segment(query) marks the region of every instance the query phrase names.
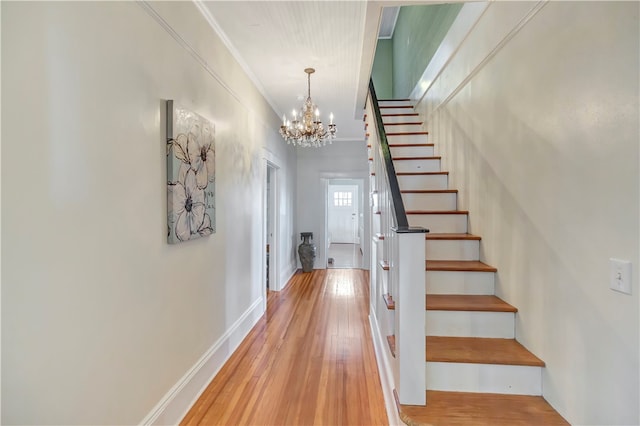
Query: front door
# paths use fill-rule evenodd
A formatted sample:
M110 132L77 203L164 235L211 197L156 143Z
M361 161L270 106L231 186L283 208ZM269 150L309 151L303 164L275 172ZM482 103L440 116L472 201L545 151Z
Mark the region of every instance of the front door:
M328 230L330 243L342 243L359 244L358 227L359 214L358 207L358 185L333 185L329 184L328 217Z

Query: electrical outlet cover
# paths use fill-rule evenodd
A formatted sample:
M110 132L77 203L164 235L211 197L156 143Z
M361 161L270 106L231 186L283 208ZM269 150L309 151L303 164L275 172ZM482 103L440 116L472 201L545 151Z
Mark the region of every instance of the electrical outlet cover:
M610 289L627 294L631 295L631 262L629 261L612 258L610 258Z

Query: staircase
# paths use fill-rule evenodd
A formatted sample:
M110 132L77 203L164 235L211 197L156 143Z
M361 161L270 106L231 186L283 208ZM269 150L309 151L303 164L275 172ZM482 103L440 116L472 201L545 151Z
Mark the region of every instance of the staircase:
M396 393L396 407L400 417L406 424L453 425L545 425L568 424L542 397L542 370L545 364L516 340L514 324L518 309L494 295L494 280L497 269L480 261L481 237L468 233L468 211L458 210L457 190L448 187L448 173L441 170L441 157L437 156L419 117L408 100L389 100L378 102L409 225L427 228L430 232L426 234L425 289L426 406L400 404ZM371 293L382 298L387 310L395 310L394 295ZM396 357L395 337L392 333L386 339L391 356ZM378 274L388 273L388 258L378 261ZM384 239L384 233L378 233L376 239Z

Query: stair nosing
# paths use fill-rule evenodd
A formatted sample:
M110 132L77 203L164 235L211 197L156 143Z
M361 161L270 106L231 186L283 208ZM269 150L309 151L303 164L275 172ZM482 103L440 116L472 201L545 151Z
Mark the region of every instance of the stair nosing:
M443 391L429 390L425 391L427 405L419 406L400 403L396 389L392 389L397 410L401 420L409 426L430 426L450 421L450 412L456 412L457 416L462 415L474 424L494 424L496 420L502 425L532 423L531 418L533 412L536 416L535 423L549 425L570 425L541 395L498 394L500 393L480 392ZM505 407L517 407L518 416L514 417L509 413L505 411ZM523 406L536 408L522 410Z
M473 234L463 233L425 233L425 239L434 241L441 240L464 240L477 241L481 240L481 237Z
M446 260L427 260L425 262L425 271L439 271L462 272L497 272L497 268L486 264L480 261Z
M491 266L479 261L453 260L427 260L425 261L426 265L426 270L431 271L459 271L482 272L497 272L497 268Z
M410 214L413 215L417 215L421 214L425 215L440 214L464 215L468 215L468 211L462 210L447 210L437 211L439 210L434 211L412 210L404 212L408 215Z
M397 172L396 175L399 176L410 176L429 175L447 175L450 173L447 171L440 171L438 172Z
M518 309L494 295L473 295L451 294L425 294L425 310L432 311L474 312L512 313L516 313ZM444 299L446 298L460 301L456 303L438 301L438 299Z
M441 156L426 156L424 157L394 157L393 156L392 161L413 161L418 160L416 161L433 160L441 160Z
M422 194L441 193L458 193L458 189L444 189L442 190L400 190L401 194Z
M387 293L383 295L383 299L388 310L395 310L395 302L392 297L389 293Z
M422 132L386 132L386 135L387 137L392 136L390 137L399 136L403 136L422 135L428 135L429 133L425 131L420 131Z
M410 144L392 143L388 143L389 147L392 148L397 147L395 148L412 147L433 147L436 145L432 143L418 144Z
M426 354L426 362L468 363L470 364L501 365L525 366L536 367L544 367L545 363L515 339L490 338L480 337L457 337L425 336ZM473 342L479 343L483 342L486 344L493 343L493 345L504 343L516 347L518 352L526 352L528 360L517 359L509 358L498 361L487 356L484 350L479 351L472 348L469 352L477 352L472 356L466 353L466 357L461 356L457 357L451 356L446 357L440 356L436 353L434 359L433 348L428 350L429 340L433 343L438 340L442 341L446 340L459 342L459 346ZM491 355L504 354L504 352L491 351Z

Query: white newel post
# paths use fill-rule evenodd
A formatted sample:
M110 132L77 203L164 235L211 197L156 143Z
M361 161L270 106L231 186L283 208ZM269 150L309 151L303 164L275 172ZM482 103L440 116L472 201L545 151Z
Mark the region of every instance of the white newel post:
M397 363L396 386L400 403L412 405L426 405L425 349L425 234L420 232L416 233L406 233L394 230L393 234L393 255L390 266L396 292L395 299L396 363Z

